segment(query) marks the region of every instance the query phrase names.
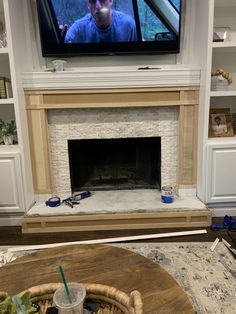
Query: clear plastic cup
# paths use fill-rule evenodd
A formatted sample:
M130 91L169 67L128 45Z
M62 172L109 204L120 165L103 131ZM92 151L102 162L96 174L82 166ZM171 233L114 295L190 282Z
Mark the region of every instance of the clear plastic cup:
M70 303L64 286L62 286L56 290L53 296L53 300L54 304L57 308L58 309L60 314L83 314L83 305L86 294L85 286L83 284L77 283L68 283L68 287L70 291L71 299L72 302Z

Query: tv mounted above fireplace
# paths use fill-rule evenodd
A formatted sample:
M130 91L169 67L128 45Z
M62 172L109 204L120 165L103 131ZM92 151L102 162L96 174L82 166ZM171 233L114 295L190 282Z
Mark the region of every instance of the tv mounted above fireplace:
M44 57L68 57L83 54L115 54L138 53L178 53L180 42L181 6L182 0L73 0L37 0L37 7L41 41L42 53ZM103 19L103 13L106 15L111 4L110 19L113 24L103 26L102 22L97 21Z

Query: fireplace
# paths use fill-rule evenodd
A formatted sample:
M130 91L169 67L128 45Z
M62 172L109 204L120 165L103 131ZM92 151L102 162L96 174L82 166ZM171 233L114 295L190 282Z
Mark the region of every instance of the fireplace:
M170 185L175 186L180 190L194 190L196 186L197 125L198 109L198 87L174 87L162 87L122 89L70 90L50 90L30 91L26 93L28 116L29 121L32 165L33 169L35 194L48 194L67 195L77 188L71 184L68 148L68 141L89 141L94 140L106 143L110 138L116 142L126 139L134 140L138 138L160 138L161 143L160 154L157 158L156 165L159 157L160 171L154 181L148 180L145 184L152 186ZM147 172L151 170L146 168Z
M71 185L68 146L68 141L88 141L93 140L106 142L110 139L116 141L140 138L160 138L161 145L160 160L160 178L159 185L174 185L181 198L170 205L161 203L160 194L156 189L137 189L117 191L99 191L79 204L77 213L66 207L67 216L55 216L52 210L53 217L39 217L37 210L40 206L35 208L37 217L24 218L23 229L29 232L46 232L133 229L197 226L209 225L211 221L210 211L196 199L192 203L185 199L196 195L197 145L199 88L193 84L194 80L190 80L186 72L183 85L181 71L177 70L177 75L173 78L167 70L168 78L164 79L159 70L145 72L135 71L135 77L119 72L121 86L113 79L102 76L100 72L95 77L93 72L83 72L79 80L77 74L63 73L71 78L71 85L64 86L64 82L61 76L48 74L47 79L42 80L44 88L36 90L37 86L32 85L34 90L26 91L26 95L30 142L35 195L43 204L44 209L46 195L58 195L62 197L71 195ZM57 88L53 90L50 84L50 77L57 78ZM139 78L145 75L146 85L142 86ZM91 87L91 82L96 82L100 86ZM64 208L59 206L58 211ZM79 84L80 88L74 88ZM155 83L158 78L159 84Z
M155 188L160 189L161 183L161 137L151 137L145 138L142 137L138 138L99 139L79 140L68 140L69 159L71 186L72 192L83 190L115 190L120 189Z
M114 167L114 162L120 153L124 154L117 163L121 163L122 158L128 160L129 164L123 162L122 176L116 179L116 183L111 183L111 176L106 178L106 180L103 172L102 184L96 190L103 188L107 189L154 188L159 189L161 185L170 185L175 186L177 181L178 132L178 123L179 109L175 106L167 107L120 109L115 108L99 109L72 109L52 110L48 111L48 119L51 167L55 193L60 195L65 194L69 194L74 191L93 188L95 190L94 184L99 178L101 167L113 168L110 172L115 171ZM86 147L87 153L90 157L74 153L75 168L83 164L85 159L89 162L89 165L78 168L76 173L77 180L75 185L75 176L71 170L70 161L71 157L68 152L68 143L77 143ZM95 172L92 163L96 163L97 168L96 179L94 176L92 184L85 176L91 176L91 171ZM141 171L146 173L141 180L138 177ZM136 171L135 177L136 183L131 185L134 175ZM103 165L98 163L98 159L105 163ZM137 161L140 165L142 161L142 165L136 166ZM127 177L131 177L127 182ZM142 153L145 149L146 154ZM142 160L145 156L146 161ZM91 147L95 144L95 148ZM149 166L145 165L149 162ZM81 158L79 162L76 161ZM71 173L73 177L71 180Z

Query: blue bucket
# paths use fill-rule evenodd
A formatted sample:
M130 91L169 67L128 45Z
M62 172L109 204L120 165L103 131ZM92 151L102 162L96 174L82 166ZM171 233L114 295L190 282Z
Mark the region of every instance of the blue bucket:
M162 186L161 193L161 201L164 203L173 203L174 199L174 191L172 187L170 186L164 186L163 188Z

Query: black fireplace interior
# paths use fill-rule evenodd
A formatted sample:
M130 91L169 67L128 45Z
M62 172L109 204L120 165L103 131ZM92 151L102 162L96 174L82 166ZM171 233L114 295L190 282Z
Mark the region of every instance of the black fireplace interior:
M132 138L102 139L68 140L69 160L70 168L71 186L72 192L87 190L109 190L126 189L151 188L160 189L161 183L161 137L146 137L144 138Z

